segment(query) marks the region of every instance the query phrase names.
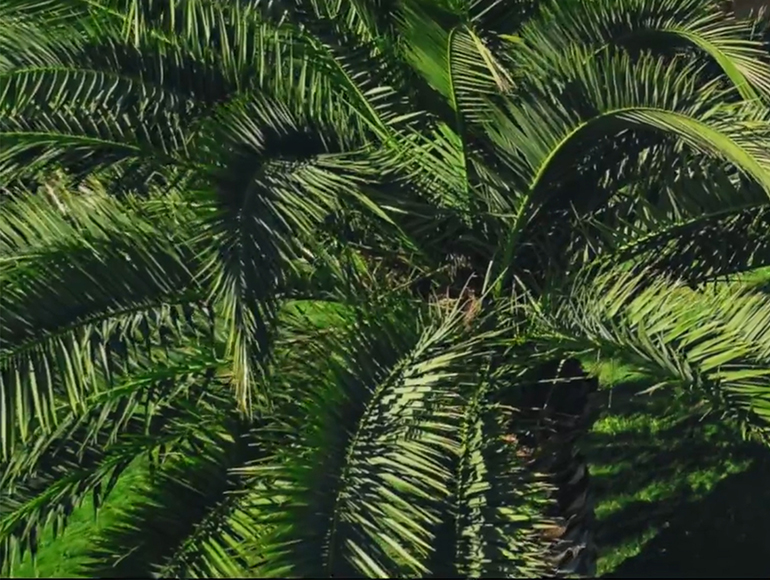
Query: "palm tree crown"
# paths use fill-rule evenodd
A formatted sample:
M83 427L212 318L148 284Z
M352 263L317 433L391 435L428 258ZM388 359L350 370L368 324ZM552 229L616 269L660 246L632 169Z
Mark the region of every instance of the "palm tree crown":
M573 357L588 353L617 356L658 378L660 384L687 388L754 437L766 437L770 307L759 292L732 275L768 265L768 240L770 69L755 22L736 18L714 0L576 0L565 2L466 0L3 0L0 10L0 480L0 562L11 567L18 549L35 551L44 526L57 532L88 495L98 508L125 473L144 473L135 501L95 544L86 574L117 577L522 577L592 572L591 514L586 468L574 441L590 422L589 394L593 386Z

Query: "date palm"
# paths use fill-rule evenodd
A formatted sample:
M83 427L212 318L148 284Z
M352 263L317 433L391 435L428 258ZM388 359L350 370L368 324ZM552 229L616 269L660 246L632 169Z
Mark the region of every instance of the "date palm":
M556 3L471 1L5 0L0 7L0 370L0 440L1 446L0 559L8 567L17 548L35 550L43 525L58 530L87 495L98 507L127 470L148 472L137 500L94 546L89 575L125 577L358 576L514 577L593 572L587 470L574 444L590 417L587 401L592 386L574 358L585 353L615 356L704 400L754 437L765 437L769 304L741 280L713 285L715 279L767 265L769 68L753 25L701 0L580 0Z

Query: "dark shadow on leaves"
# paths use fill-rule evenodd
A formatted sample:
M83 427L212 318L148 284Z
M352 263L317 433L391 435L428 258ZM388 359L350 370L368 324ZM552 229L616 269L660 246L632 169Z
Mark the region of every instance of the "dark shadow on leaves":
M768 541L770 537L770 486L766 485L770 477L770 454L764 449L756 449L754 463L744 472L729 476L717 484L711 492L701 500L689 503L681 502L671 513L669 523L659 534L647 543L638 555L623 562L613 573L606 576L616 578L770 578L770 560L766 556Z
M761 447L741 442L735 430L715 419L703 420L684 399L674 397L665 389L651 396L636 395L646 387L640 380L602 392L601 413L618 419L617 429L595 430L584 441L585 452L594 471L593 484L598 501L615 498L624 505L599 519L596 539L604 555L652 531L654 536L641 547L640 553L624 561L604 578L667 578L770 577L770 560L762 557L770 536L770 488L765 483L770 477L770 451ZM727 475L702 497L695 490L701 484L693 483L699 472L710 472L712 477L723 475L730 465L739 472ZM654 418L667 419L653 426Z

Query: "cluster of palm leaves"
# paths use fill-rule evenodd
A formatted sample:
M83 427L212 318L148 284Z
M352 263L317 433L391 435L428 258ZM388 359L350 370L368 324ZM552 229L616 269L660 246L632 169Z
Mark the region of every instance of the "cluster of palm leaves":
M43 530L60 531L86 497L98 508L125 473L146 472L138 498L95 542L85 575L109 577L529 577L593 573L592 514L586 467L577 436L590 425L592 381L576 361L583 356L613 356L655 377L660 388L687 389L748 436L767 439L770 415L770 302L739 274L770 264L770 184L770 67L757 20L737 18L717 0L3 0L0 4L0 524L0 561L7 571L21 551L36 551Z

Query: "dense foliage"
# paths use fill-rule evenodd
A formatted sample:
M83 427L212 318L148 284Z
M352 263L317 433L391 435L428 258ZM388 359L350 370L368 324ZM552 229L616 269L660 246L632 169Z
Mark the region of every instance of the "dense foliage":
M611 355L659 379L659 387L684 388L754 438L767 437L770 307L763 294L734 275L768 265L770 67L754 21L735 19L718 1L690 0L282 0L3 0L0 4L0 482L0 562L9 567L17 550L35 550L43 526L57 530L88 495L97 507L126 472L146 471L141 497L95 544L87 575L122 577L523 577L592 572L593 551L587 472L574 443L590 421L590 382L573 357Z

